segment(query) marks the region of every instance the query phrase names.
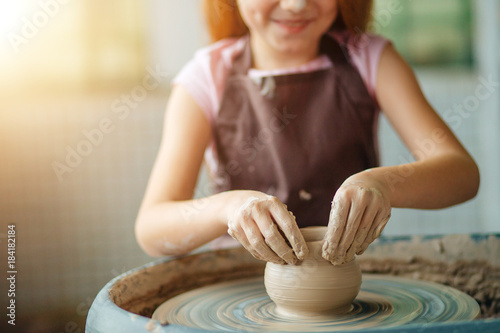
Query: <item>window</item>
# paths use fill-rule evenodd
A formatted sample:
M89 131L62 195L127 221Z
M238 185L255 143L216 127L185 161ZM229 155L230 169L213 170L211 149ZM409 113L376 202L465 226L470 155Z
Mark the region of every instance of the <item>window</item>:
M118 0L75 0L71 1L53 0L26 0L18 2L5 1L0 4L0 11L8 20L1 20L0 25L1 32L7 37L0 46L0 69L3 85L10 87L14 85L20 87L25 91L34 88L54 91L61 87L65 88L72 87L92 89L112 86L133 84L143 76L146 67L145 32L145 6L141 0L122 1Z
M375 32L385 36L393 41L397 49L412 65L425 66L450 65L471 66L473 62L472 39L472 5L470 0L375 0L373 28Z

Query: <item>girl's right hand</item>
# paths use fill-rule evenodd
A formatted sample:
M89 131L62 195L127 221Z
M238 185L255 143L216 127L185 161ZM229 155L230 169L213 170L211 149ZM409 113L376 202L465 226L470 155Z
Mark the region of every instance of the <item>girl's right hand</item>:
M229 216L228 227L228 233L242 244L255 258L279 264L297 264L299 260L303 260L308 252L308 248L292 213L288 211L287 207L275 196L266 196L262 198L254 196L249 197L244 204L231 215Z

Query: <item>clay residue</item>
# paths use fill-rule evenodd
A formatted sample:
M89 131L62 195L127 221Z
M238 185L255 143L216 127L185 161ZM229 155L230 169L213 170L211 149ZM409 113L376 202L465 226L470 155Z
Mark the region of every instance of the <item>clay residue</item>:
M263 274L265 263L255 259L243 248L207 252L183 257L161 263L152 264L118 279L109 290L109 297L114 303L123 309L135 314L150 317L155 309L167 299L192 289L224 281L237 279Z
M160 323L157 321L153 319L149 320L145 327L146 330L153 333L158 332L161 327Z
M397 241L397 237L385 239L377 239L366 251L363 255L363 258L377 259L381 258L405 261L409 258L418 257L432 261L449 263L460 260L465 260L473 262L479 260L489 261L489 265L500 266L500 235L448 235L442 237L422 236L402 237Z
M468 261L462 260L451 263L434 262L418 258L414 258L410 261L388 260L390 259L381 260L367 259L359 258L359 263L363 272L368 273L387 274L424 280L440 283L458 289L472 296L480 305L481 313L478 319L493 318L500 318L500 267L494 267L490 265L485 261Z
M140 315L147 317L151 317L155 309L165 300L191 290L221 282L235 280L259 274L263 274L263 266L250 266L244 268L222 271L210 272L206 271L202 272L197 276L189 275L190 274L182 275L169 281L169 283L164 284L160 289L149 294L144 295L144 299L135 299L134 301L127 304L123 304L123 309L131 308L129 309L142 308L138 311ZM156 302L150 304L150 306L141 306L147 299L156 299ZM138 306L133 303L138 303Z

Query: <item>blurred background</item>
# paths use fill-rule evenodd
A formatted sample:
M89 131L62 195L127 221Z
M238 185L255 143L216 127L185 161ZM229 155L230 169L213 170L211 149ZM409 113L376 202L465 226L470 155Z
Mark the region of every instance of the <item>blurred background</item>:
M0 260L2 278L0 284L0 309L7 305L7 225L16 224L16 290L17 328L24 332L83 332L86 315L93 299L106 282L123 272L153 260L141 251L134 238L134 222L160 141L163 117L171 80L198 48L208 44L200 8L201 0L178 1L174 0L19 0L0 2ZM496 0L377 0L371 29L390 38L415 69L427 97L475 158L481 169L482 182L479 194L474 200L459 206L437 211L395 210L385 231L387 235L471 233L500 233L500 3ZM383 165L399 164L411 161L412 157L383 118L379 127Z

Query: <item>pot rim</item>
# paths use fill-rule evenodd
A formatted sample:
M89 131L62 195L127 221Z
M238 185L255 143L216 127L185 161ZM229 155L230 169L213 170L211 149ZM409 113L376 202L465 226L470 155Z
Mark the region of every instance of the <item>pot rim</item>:
M307 244L308 243L323 241L325 235L328 228L325 226L311 226L313 227L309 227L301 228L300 230Z

